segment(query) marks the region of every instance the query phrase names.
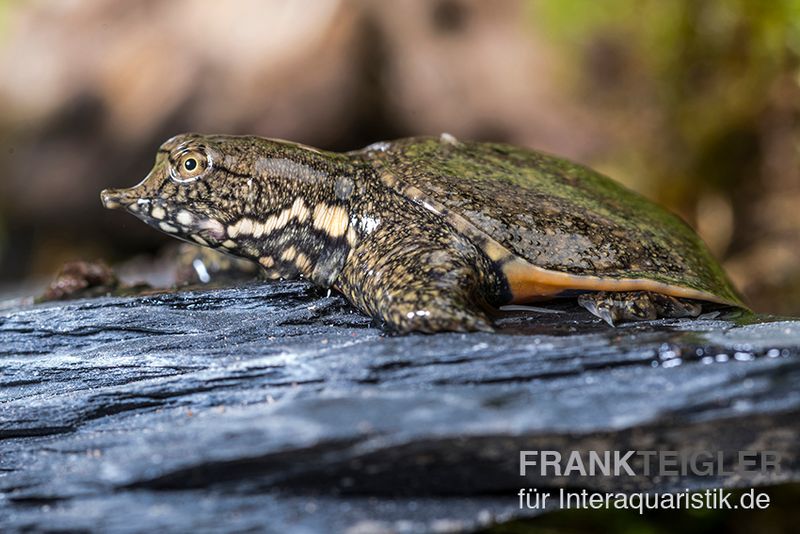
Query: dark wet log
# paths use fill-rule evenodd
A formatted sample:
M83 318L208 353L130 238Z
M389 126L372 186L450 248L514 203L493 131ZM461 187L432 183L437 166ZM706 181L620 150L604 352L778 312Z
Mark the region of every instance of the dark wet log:
M0 492L0 525L4 528L172 531L214 525L240 529L371 532L384 527L400 531L463 530L519 515L517 491L523 487L661 491L764 484L800 479L800 320L715 318L657 321L611 328L569 303L556 304L553 314L520 314L502 319L498 333L385 336L337 296L326 296L299 282L124 298L108 297L8 309L0 313ZM731 475L671 477L519 477L519 450L605 450L773 450L783 455L782 473L766 477Z

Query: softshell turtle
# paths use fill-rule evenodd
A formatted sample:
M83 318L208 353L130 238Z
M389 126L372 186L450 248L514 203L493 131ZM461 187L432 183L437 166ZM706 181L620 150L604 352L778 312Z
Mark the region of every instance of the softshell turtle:
M377 143L350 153L328 152L290 142L247 136L182 134L166 141L158 151L154 168L140 184L129 189L103 191L101 195L105 207L127 209L145 222L173 236L259 262L271 278L307 278L319 286L338 290L354 305L394 331L491 330L491 309L561 296L576 296L585 308L608 322L698 315L703 302L745 307L733 287L698 236L680 219L601 174L564 159L503 144L459 141L447 134Z

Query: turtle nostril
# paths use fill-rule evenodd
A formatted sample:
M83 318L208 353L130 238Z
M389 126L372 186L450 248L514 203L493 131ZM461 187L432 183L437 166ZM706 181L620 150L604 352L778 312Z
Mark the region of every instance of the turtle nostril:
M135 189L105 189L100 193L101 201L104 207L109 209L128 208L137 201L141 202Z
M104 207L108 209L115 209L121 207L120 200L120 195L118 190L110 189L105 189L100 194L101 201Z

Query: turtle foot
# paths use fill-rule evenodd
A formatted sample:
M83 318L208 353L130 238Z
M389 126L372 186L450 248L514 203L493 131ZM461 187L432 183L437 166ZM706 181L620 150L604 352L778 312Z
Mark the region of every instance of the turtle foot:
M594 315L602 319L613 327L619 322L653 320L659 318L672 318L695 317L701 313L702 307L700 303L657 293L640 291L638 292L604 292L588 293L578 297L578 303Z

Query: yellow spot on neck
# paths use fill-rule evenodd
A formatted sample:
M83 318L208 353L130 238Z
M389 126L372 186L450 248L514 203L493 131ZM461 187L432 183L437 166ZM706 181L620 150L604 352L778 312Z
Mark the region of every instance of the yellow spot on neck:
M252 234L254 228L253 221L247 218L244 218L239 221L238 225L239 233L246 235Z
M309 218L310 213L302 198L297 197L291 207L284 209L278 213L269 217L262 223L246 217L227 227L227 233L229 237L234 238L240 235L251 235L256 238L270 234L287 226L292 219L303 222Z
M228 235L232 238L234 238L241 234L242 235L252 235L254 228L254 221L246 217L241 219L233 225L228 226Z
M293 261L297 254L297 251L294 246L291 246L285 250L281 255L281 259L287 261Z
M306 274L310 273L311 267L311 261L306 255L302 253L298 253L295 262L295 264L300 272Z
M347 241L351 248L355 246L358 240L358 237L356 231L351 227L350 227L347 232Z
M313 217L313 226L317 229L323 230L332 237L342 237L346 232L349 225L349 218L346 210L340 206L329 206L324 203L320 203L315 206Z
M301 197L297 197L291 207L290 217L297 219L300 222L305 222L311 214L308 209L305 205L305 203Z
M257 222L253 222L253 229L252 233L253 237L257 238L264 234L266 228L265 224Z
M193 220L193 216L189 212L185 210L181 210L176 217L176 221L180 224L184 226L188 226L192 224Z
M288 223L290 218L290 209L286 209L281 212L277 218L276 223L276 228L281 228L285 227Z

